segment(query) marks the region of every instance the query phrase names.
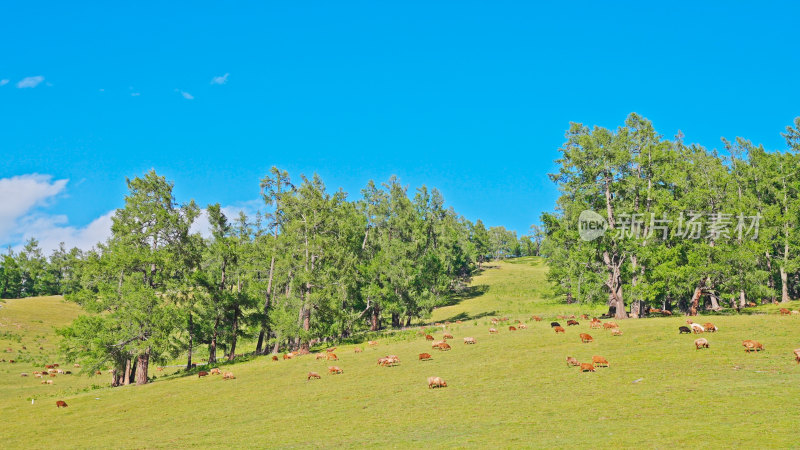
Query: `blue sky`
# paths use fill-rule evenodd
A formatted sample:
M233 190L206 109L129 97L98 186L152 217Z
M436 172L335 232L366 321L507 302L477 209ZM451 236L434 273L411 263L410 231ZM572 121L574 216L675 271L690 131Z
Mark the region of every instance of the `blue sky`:
M394 173L413 189L422 184L441 189L447 202L468 218L525 232L544 210L552 210L557 191L547 178L570 121L617 128L631 111L651 119L658 131L669 138L682 129L687 141L720 148L720 137L743 136L774 150L786 149L781 133L800 112L798 3L777 1L758 7L752 2L572 2L562 7L556 2L317 2L139 2L130 4L43 2L6 4L0 17L0 81L0 127L0 246L15 245L36 232L48 247L60 240L83 246L102 235L110 211L122 205L126 178L154 169L175 182L177 199L252 208L257 205L259 179L275 164L293 175L319 173L331 190L341 187L355 198L369 179L384 181Z

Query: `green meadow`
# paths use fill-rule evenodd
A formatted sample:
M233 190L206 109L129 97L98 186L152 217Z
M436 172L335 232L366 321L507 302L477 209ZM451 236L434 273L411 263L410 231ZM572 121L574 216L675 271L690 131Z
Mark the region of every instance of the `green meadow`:
M85 376L58 356L54 327L65 326L81 312L58 296L3 301L0 313L0 359L17 361L0 363L0 432L4 449L46 445L62 448L285 447L556 447L783 447L798 446L795 427L800 410L800 369L791 350L800 347L800 316L780 316L776 305L751 308L746 313L699 316L695 322L713 322L720 331L702 335L710 341L709 349L694 350L695 335L677 334L685 316L619 321L623 336L612 336L608 330L590 330L588 321L566 328L566 334L555 335L548 323L561 314L600 314L603 308L564 304L549 293L544 262L535 257L488 264L462 297L434 312L430 322L452 322L446 328L455 338L450 352L434 351L418 330L388 332L378 338L378 348L368 348L365 343L337 345L338 362L317 360L311 355L276 362L265 356L220 367L237 377L227 381L218 376L183 375L178 369L150 373L158 378L148 385L107 388L110 375ZM593 355L605 356L611 366L587 374L566 365L567 355L588 363ZM54 361L75 374L55 376L53 385L43 385L31 373ZM766 351L746 354L741 343L745 338L763 342ZM378 367L377 358L391 354L399 356L401 363L394 367ZM426 377L441 376L449 387L429 390ZM498 324L499 335L489 335L490 318L505 316L511 320ZM595 342L582 345L578 333L591 333ZM327 367L334 364L344 369L342 375L328 375ZM527 324L528 329L507 330L517 319ZM445 331L432 325L428 328L438 340ZM463 336L476 337L478 345L463 345ZM308 371L320 372L320 380L306 381ZM420 352L432 353L432 361L417 361ZM68 408L56 408L56 400L66 400ZM542 315L543 322L530 321L531 314Z

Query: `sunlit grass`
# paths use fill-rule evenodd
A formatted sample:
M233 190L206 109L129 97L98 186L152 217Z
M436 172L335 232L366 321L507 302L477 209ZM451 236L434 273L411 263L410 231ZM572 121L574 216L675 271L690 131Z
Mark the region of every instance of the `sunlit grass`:
M313 355L276 363L265 357L228 366L238 379L224 382L219 376L173 378L138 387L106 388L77 392L101 380L75 376L58 376L54 386L41 386L36 378L19 378L19 371L33 371L31 363L0 364L0 412L3 418L3 447L16 448L45 443L65 447L236 447L301 446L328 447L392 446L405 447L646 447L796 447L794 431L800 395L800 370L791 352L800 346L800 316L779 316L773 305L754 309L767 314L702 317L696 321L713 321L721 330L704 336L710 341L710 349L694 350L695 335L678 335L684 317L618 321L624 334L614 338L607 330L590 330L584 321L558 336L549 328L549 319L560 314L600 313L603 309L561 304L549 296L543 266L535 260L494 263L473 281L473 286L484 286L484 294L434 312L434 322L463 317L462 323L448 326L455 339L449 352L432 351L430 343L415 335L380 340L380 347L355 354L352 345L338 346L338 363L314 360ZM30 348L35 336L47 335L46 356L30 357L52 360L53 338L49 327L66 323L78 313L76 308L53 297L9 301L0 311L1 331L13 331ZM593 354L606 357L612 367L584 374L566 365L566 355L587 363ZM503 322L497 335L488 335L489 319L496 315L522 320L530 328L511 333ZM745 354L741 340L757 339L767 347L764 352ZM378 356L397 354L402 361L397 367L377 367ZM435 375L447 380L447 389L428 389L425 378ZM592 344L580 344L578 333L587 331L596 339ZM327 366L335 363L345 371L340 375L327 375ZM0 342L0 350L21 345L5 337ZM305 381L310 370L321 373L322 380ZM432 353L433 361L418 362L419 352ZM463 336L475 336L477 345L463 345ZM64 399L70 407L56 410L56 399ZM534 312L545 317L543 323L528 320ZM9 329L8 322L20 324L22 329Z

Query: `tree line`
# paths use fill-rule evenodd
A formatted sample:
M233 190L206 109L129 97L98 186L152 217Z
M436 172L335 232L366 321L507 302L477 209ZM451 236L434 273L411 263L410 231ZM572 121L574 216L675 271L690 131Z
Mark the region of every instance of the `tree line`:
M82 252L77 248L67 250L63 242L47 258L39 246L39 242L34 238L29 238L19 252L15 252L9 247L0 260L0 298L20 298L47 295L56 295L71 291L76 287L76 278L73 270L78 260L82 258Z
M545 236L541 249L550 266L549 277L558 293L568 302L607 302L610 313L621 319L628 316L626 305L636 305L630 310L637 315L649 306L670 310L675 308L692 315L702 309L741 308L752 302L785 302L800 295L800 231L797 226L800 215L800 159L800 117L782 133L788 147L782 151L769 151L743 138L723 139L723 150L710 150L696 144L685 144L681 133L670 140L659 135L648 120L632 113L616 131L572 122L560 151L557 173L549 175L560 191L555 211L542 214L541 221Z
M432 310L463 290L481 261L511 255L520 246L515 234L500 227L487 229L480 220L474 224L446 206L439 190L422 187L412 194L394 177L381 185L370 181L362 191L360 200L349 200L343 191L330 192L318 175L292 180L287 172L274 167L259 183L266 213L228 217L218 203L202 210L192 201L180 204L173 196L173 184L154 171L127 181L128 189L124 207L114 212L111 238L81 255L73 266L75 285L65 296L89 312L61 331L64 352L89 370L113 366L113 384L146 383L149 364L187 354L187 369L199 345L208 348L209 362L236 358L238 343L244 338L256 343L257 355L286 350L306 351L321 340L347 338L359 332L411 325L413 320L427 317ZM201 214L205 214L211 230L208 238L189 230Z

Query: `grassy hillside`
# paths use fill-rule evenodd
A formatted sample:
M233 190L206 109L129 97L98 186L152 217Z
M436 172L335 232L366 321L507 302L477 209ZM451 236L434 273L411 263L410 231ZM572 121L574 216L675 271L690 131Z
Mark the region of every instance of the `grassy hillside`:
M543 278L545 269L535 258L495 264L473 280L473 291L458 303L436 310L433 320L463 320L447 328L456 337L450 352L436 352L414 331L380 340L380 347L355 354L352 346L339 346L337 363L314 360L313 355L276 363L266 357L225 367L236 374L237 379L184 377L158 381L145 386L86 390L99 380L76 376L58 376L53 386L40 385L38 379L18 377L20 371L34 371L32 363L0 364L0 413L5 419L2 433L5 447L16 448L42 442L56 443L60 447L156 447L197 446L223 447L306 446L325 447L356 446L445 447L528 446L649 447L794 446L800 371L791 350L800 347L800 316L778 316L775 306L757 308L763 314L702 317L696 321L713 321L721 330L706 335L711 348L695 351L691 335L677 335L686 318L678 317L621 321L622 336L614 337L604 330L590 330L585 321L557 336L548 323L527 321L534 312L549 319L559 314L594 313L583 307L562 305L550 297ZM32 344L46 336L45 354L53 347L50 326L66 323L78 312L55 297L8 301L0 311L3 335L0 348L13 347L16 356L20 345L27 344L30 360L53 359L30 352ZM566 355L588 362L593 354L607 357L612 367L585 374L565 365ZM525 321L530 328L513 332L503 325L498 335L488 335L489 318L496 315ZM760 340L766 351L747 355L740 343L744 339ZM402 364L395 367L377 367L377 358L389 354L399 355ZM439 376L448 381L447 389L427 389L426 377ZM342 375L328 375L325 368L333 363L345 370ZM596 341L582 345L577 334L588 331ZM416 360L419 352L432 353L434 360L426 362ZM311 369L323 375L321 380L305 381ZM463 336L475 336L478 345L463 345ZM65 400L70 407L57 410L55 400Z

